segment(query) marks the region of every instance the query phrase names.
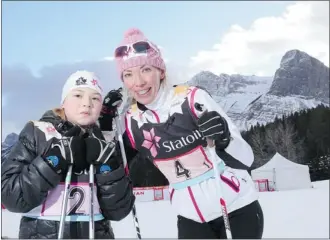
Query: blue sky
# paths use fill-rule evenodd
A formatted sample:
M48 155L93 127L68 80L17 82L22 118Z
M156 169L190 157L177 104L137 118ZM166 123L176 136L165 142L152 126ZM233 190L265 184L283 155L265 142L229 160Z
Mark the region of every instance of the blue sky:
M281 14L290 2L239 2L235 1L221 2L176 2L172 1L156 2L94 2L82 1L73 2L65 1L25 2L7 1L2 3L2 60L4 65L11 65L22 64L28 66L35 74L42 66L60 63L68 63L79 60L98 60L111 55L116 45L120 40L125 30L133 26L141 29L152 40L163 47L165 57L175 62L184 63L199 50L209 48L220 39L232 24L238 24L243 27L248 27L255 19L266 16Z

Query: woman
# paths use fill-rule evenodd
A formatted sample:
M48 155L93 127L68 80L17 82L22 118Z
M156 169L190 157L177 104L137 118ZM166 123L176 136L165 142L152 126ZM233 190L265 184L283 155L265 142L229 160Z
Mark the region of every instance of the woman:
M73 168L73 172L69 192L68 208L64 230L64 238L73 239L86 239L89 235L89 201L90 197L88 188L89 176L88 172L90 164L95 164L94 217L96 239L105 239L114 238L114 234L110 224L109 220L119 221L128 215L132 208L135 199L130 179L126 177L119 152L112 153L115 144L111 142L106 142L97 124L102 106L102 89L99 81L95 74L85 71L78 71L70 76L63 87L61 104L60 108L47 111L39 121L29 121L19 135L19 139L14 145L2 165L1 172L2 187L1 196L2 203L8 211L22 213L22 217L19 232L19 238L23 239L44 238L57 238L59 233L59 224L63 201L64 181L70 164Z
M233 238L261 238L263 231L263 215L253 181L246 170L252 165L254 157L251 147L244 141L238 130L227 115L208 93L198 87L178 86L171 87L167 82L165 63L157 46L147 39L139 29L130 29L125 33L124 38L115 51L115 59L119 75L123 83L125 91L134 99L125 116L125 132L123 136L129 161L136 151L152 161L166 177L170 184L171 203L178 215L178 238L225 238L226 236L219 200L222 196L227 204ZM115 112L111 102L117 102L121 97L120 93L112 91L107 96L103 106L105 110L100 123L102 130L111 130L112 116L105 112ZM217 191L212 161L216 161L221 177L222 193ZM212 153L213 149L207 146L207 139L212 139L215 143L216 154L214 159Z

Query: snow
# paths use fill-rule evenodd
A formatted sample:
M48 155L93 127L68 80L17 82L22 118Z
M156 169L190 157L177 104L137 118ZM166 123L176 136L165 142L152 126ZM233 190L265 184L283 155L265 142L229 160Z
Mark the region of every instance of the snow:
M295 190L276 192L260 192L260 202L263 208L265 221L263 238L329 238L329 180L324 181L313 182L314 188L309 189ZM176 215L172 210L168 201L158 201L156 202L137 202L136 207L141 230L142 238L177 238ZM2 236L8 236L14 238L18 236L19 218L19 214L2 211ZM113 222L112 225L114 229L116 238L136 238L136 234L132 216L128 215L126 218L119 222Z
M243 111L238 113L237 117L233 117L234 123L238 126L240 130L245 130L258 123L263 124L274 121L276 116L280 117L283 115L288 115L294 112L298 112L302 110L317 107L320 103L328 106L330 105L314 99L306 99L305 97L297 95L287 96L277 96L269 94L265 94L260 97L257 101L250 105Z
M319 187L312 189L296 190L276 192L265 192L261 194L261 204L264 210L265 221L265 225L263 238L329 238L329 183L325 188Z
M242 86L237 89L233 92L225 95L226 96L219 96L213 95L213 96L223 109L227 112L235 114L239 114L245 110L251 102L257 98L261 95L267 93L272 83L273 78L271 77L248 76L244 76L249 83Z
M290 51L286 53L284 57L283 55L283 57L280 64L282 65L280 66L284 66L295 59L296 55L297 55L297 51Z

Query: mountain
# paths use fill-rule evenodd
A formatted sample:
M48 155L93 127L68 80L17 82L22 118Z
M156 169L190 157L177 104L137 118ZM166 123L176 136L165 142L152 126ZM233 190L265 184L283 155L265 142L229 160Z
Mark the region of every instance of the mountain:
M306 53L298 50L291 50L286 53L283 57L280 64L280 68L275 72L274 80L272 85L268 93L277 96L282 96L299 95L308 98L313 98L317 100L325 102L329 102L329 68L325 66L322 62L310 56Z
M272 83L273 77L245 76L237 74L232 75L224 74L216 75L211 72L207 71L203 71L198 74L194 76L191 80L186 83L189 85L193 85L200 86L207 90L211 94L215 100L227 113L229 117L231 117L236 124L240 124L240 114L248 107L250 103L257 99L269 90Z
M280 68L276 70L272 84L268 92L250 104L236 119L237 123L241 128L246 129L258 122L264 124L274 120L276 116L281 116L293 112L315 107L320 104L323 104L329 107L329 68L317 59L310 56L306 53L298 50L292 50L285 53L280 62Z
M18 140L18 135L15 133L11 133L7 135L4 141L4 142L1 143L1 164L5 158L6 158L10 151L12 147Z
M280 117L287 114L309 108L313 108L322 103L326 105L324 102L313 99L306 99L302 97L296 96L288 96L282 97L266 93L247 106L249 107L239 114L237 114L237 118L235 120L236 123L240 128L242 130L248 129L252 126L258 124L265 124L274 120L276 116Z
M196 85L204 87L227 113L241 130L245 130L258 122L262 124L273 121L276 116L280 116L303 109L315 107L322 103L329 107L329 68L318 60L299 50L292 50L285 53L281 60L279 69L276 70L274 77L269 77L247 76L236 74L232 75L224 74L216 75L210 72L203 71L193 77L187 84L190 85Z

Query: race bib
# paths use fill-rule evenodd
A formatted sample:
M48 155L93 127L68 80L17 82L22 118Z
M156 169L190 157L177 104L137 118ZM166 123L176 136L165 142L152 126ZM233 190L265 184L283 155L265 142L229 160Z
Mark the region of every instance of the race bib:
M67 216L74 215L89 215L90 203L90 192L89 183L77 183L75 184L71 184L68 194L68 200L66 212ZM61 216L61 211L64 193L64 189L65 187L64 183L60 183L56 188L49 192L48 196L42 207L41 216ZM94 210L94 214L100 214L100 206L99 206L96 194L96 188L94 184L94 191L93 189L94 194L93 198Z
M201 147L198 147L184 155L178 156L177 158L169 159L154 159L154 163L167 178L169 182L173 184L185 181L197 177L206 172L212 169L212 164Z

